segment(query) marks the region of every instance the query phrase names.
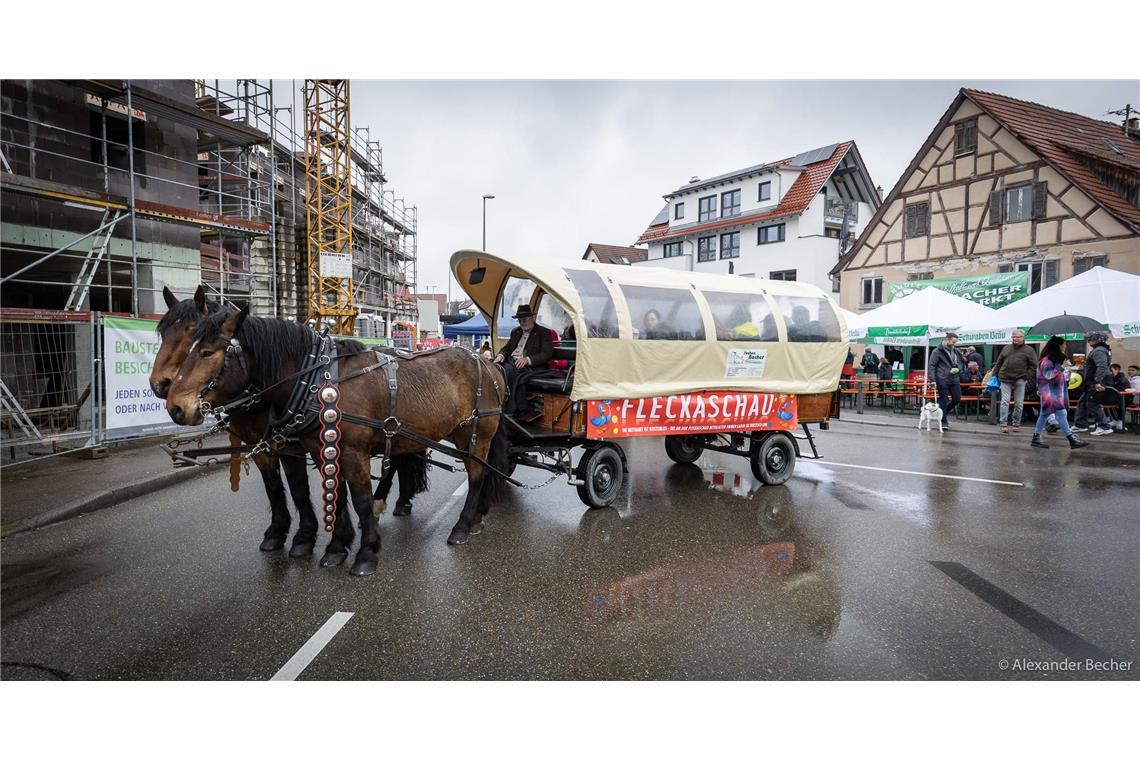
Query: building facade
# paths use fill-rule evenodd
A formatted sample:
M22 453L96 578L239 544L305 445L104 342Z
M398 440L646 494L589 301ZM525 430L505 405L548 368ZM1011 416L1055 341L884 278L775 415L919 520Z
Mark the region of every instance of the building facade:
M849 141L801 153L794 157L754 166L703 180L696 177L664 197L666 205L636 242L648 245L648 258L633 265L735 274L766 279L795 280L814 284L829 292L836 291L830 273L844 246L860 232L879 205L879 195L854 142Z
M852 247L832 271L841 278L840 306L856 312L876 307L887 300L891 283L1007 272L1027 272L1030 294L1097 265L1140 275L1140 137L1134 129L995 94L962 89Z

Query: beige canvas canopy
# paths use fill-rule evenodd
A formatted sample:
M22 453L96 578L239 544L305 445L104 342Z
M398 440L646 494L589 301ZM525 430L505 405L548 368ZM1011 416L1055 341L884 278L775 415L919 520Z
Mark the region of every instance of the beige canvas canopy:
M518 304L527 303L538 312L540 323L564 335L572 325L577 347L575 374L571 395L574 400L634 398L711 390L736 390L803 394L834 391L848 350L848 331L837 305L820 288L807 284L656 268L600 264L586 261L558 262L547 260L521 262L485 252L464 249L452 255L451 266L456 279L487 318L495 348L499 348L516 324L512 317Z

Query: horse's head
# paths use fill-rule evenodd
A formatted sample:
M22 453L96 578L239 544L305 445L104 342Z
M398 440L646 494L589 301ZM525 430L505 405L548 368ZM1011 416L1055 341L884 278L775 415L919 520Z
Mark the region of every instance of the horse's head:
M202 401L212 405L220 405L240 394L250 383L250 363L240 344L239 331L249 312L248 302L237 311L221 311L202 317L191 335L192 343L169 388L166 400L167 410L175 424L196 425L203 423Z
M203 317L218 308L216 304L207 304L203 286L199 285L192 298L179 301L167 286L163 288L163 295L169 310L159 323L158 328L161 344L149 380L150 387L158 398L165 399L180 365L186 357L192 342L193 331Z

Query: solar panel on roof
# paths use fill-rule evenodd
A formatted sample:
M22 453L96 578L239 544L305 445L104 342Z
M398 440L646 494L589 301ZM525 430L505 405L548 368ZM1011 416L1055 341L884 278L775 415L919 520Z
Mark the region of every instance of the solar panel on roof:
M831 144L831 145L809 151L799 154L793 158L791 165L796 166L805 166L825 160L831 157L838 144Z

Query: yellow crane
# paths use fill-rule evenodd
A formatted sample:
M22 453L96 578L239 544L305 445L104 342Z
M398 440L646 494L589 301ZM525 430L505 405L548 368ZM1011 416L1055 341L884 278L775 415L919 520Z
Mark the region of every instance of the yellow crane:
M308 318L330 325L332 332L343 335L353 335L356 309L354 304L351 159L349 93L349 81L306 79L304 88L308 301Z

